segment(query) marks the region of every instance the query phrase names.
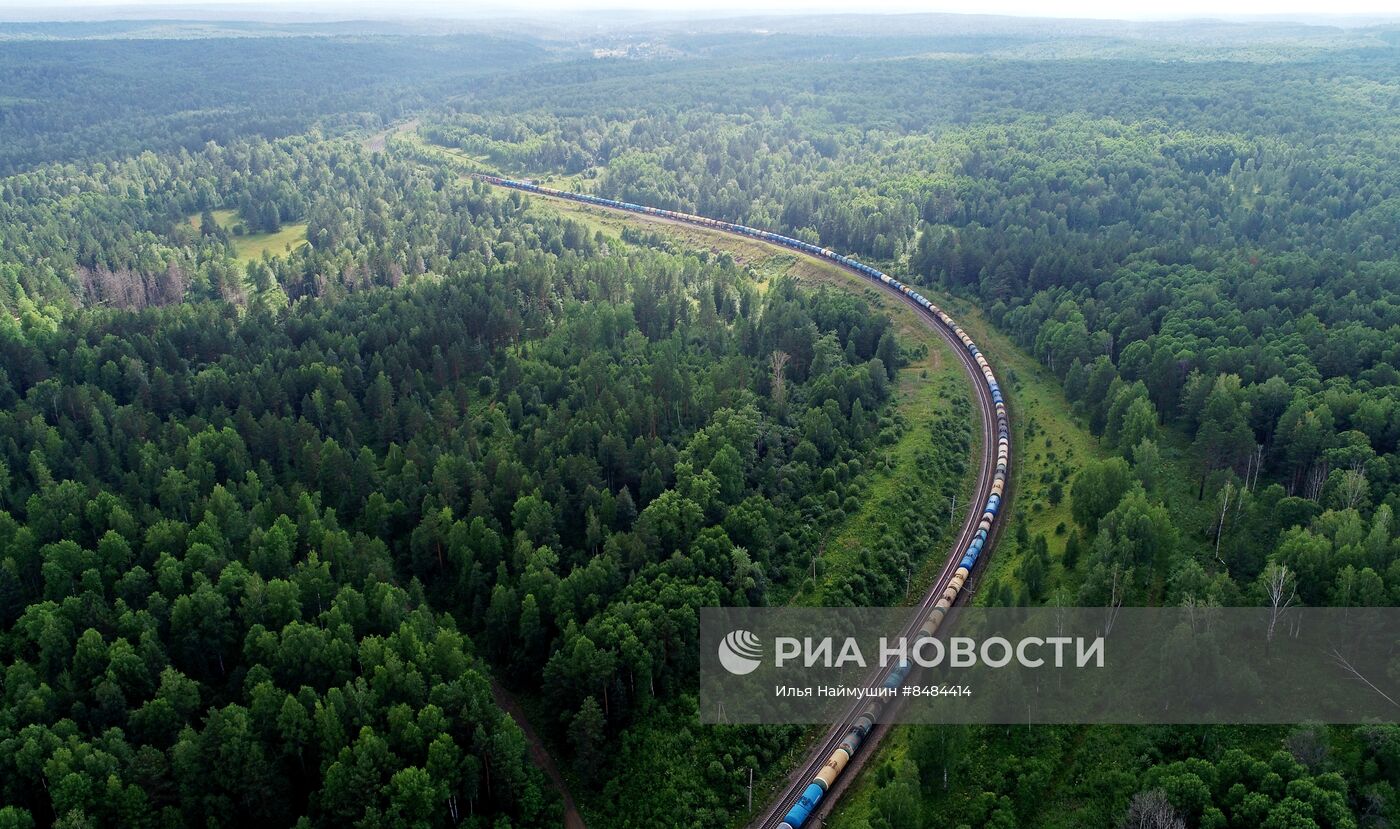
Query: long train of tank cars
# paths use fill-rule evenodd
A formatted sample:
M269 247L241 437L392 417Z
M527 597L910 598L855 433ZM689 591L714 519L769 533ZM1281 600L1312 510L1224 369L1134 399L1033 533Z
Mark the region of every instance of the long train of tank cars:
M955 334L980 368L994 404L998 435L998 446L994 480L976 533L963 551L958 567L941 596L920 627L916 640L933 637L976 564L999 512L1009 470L1009 422L1004 398L998 382L985 357L964 330L945 312L913 289L877 269L831 250L796 239L746 226L700 216L543 187L532 182L476 174L476 178L492 184L569 200L650 215L758 238L830 260L901 292L927 311ZM893 697L870 701L841 742L786 816L778 829L801 829L833 783L859 748L883 709ZM899 689L910 672L911 664L902 660L885 678L883 686L888 689Z

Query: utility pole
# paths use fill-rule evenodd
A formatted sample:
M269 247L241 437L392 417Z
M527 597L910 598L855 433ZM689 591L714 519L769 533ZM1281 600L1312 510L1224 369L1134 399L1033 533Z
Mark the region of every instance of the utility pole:
M955 494L951 497L950 506L950 525L953 521L955 516L956 504L956 496Z
M749 780L748 785L748 811L752 812L753 779L753 767L749 767L748 772L748 776Z

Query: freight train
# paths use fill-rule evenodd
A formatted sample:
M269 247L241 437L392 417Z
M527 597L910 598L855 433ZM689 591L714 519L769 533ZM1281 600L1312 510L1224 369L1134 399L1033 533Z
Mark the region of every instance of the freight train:
M953 333L971 356L980 371L994 407L998 439L994 477L976 532L962 551L958 565L943 592L918 629L916 640L934 636L974 569L998 517L1008 479L1010 454L1010 427L1004 395L988 361L968 334L944 311L909 286L860 261L804 241L755 228L706 217L544 187L529 181L508 179L484 174L473 174L478 179L499 186L580 202L639 213L749 236L828 259L902 293ZM874 699L866 705L845 736L787 814L778 829L801 829L859 748L885 708L895 697ZM911 670L911 663L902 661L891 669L882 684L887 689L900 689Z

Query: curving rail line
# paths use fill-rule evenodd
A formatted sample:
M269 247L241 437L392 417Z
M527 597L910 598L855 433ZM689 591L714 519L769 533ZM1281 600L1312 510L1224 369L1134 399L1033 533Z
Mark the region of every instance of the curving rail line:
M991 367L974 342L951 317L912 288L860 261L794 238L719 220L543 187L533 183L474 172L473 177L490 184L548 196L677 221L768 241L835 263L884 287L919 312L921 319L952 344L974 386L983 430L982 455L974 502L983 506L969 513L936 581L924 596L902 633L912 639L935 636L947 613L960 596L982 554L993 545L1001 524L997 519L1009 484L1010 426L1003 394ZM809 753L805 762L789 778L783 790L753 825L759 829L803 829L817 810L827 810L835 796L826 797L861 748L879 740L875 727L897 702L898 697L855 701ZM883 687L900 688L910 672L912 665L905 661L879 669L872 679Z

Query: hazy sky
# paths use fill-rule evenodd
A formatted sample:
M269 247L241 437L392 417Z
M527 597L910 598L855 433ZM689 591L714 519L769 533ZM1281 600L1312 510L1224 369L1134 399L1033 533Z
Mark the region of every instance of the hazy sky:
M1038 16L1115 18L1122 19L1243 16L1280 17L1350 15L1400 17L1396 0L1089 0L845 0L513 0L474 0L468 3L451 0L299 0L295 2L270 2L266 0L47 0L0 0L0 9L52 10L69 14L80 8L144 7L171 10L175 7L222 12L241 9L293 14L300 12L321 15L341 13L357 16L491 16L599 9L664 12L698 11L709 14L733 14L823 12L968 12Z

